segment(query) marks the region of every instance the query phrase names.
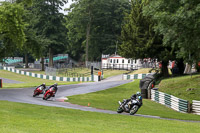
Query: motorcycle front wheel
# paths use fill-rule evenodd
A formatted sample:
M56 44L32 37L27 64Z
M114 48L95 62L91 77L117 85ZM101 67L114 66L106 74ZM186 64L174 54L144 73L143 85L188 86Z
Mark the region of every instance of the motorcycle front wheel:
M33 97L36 97L34 96L38 95L38 91L34 91Z
M49 93L45 95L47 96L42 98L44 99L42 100L46 100L50 98L50 94Z
M130 111L130 115L134 115L138 110L139 106L138 105L134 105L131 109Z
M117 113L122 113L123 111L123 110L120 106L117 110Z

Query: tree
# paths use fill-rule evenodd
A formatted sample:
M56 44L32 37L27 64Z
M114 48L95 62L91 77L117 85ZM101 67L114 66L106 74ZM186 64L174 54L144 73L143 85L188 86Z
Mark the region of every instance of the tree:
M170 46L175 52L175 56L178 58L182 58L186 61L184 62L188 62L191 64L200 60L200 43L199 45L200 40L199 36L200 32L199 30L200 26L199 19L200 21L200 1L198 0L183 0L179 1L169 0L152 0L148 6L146 8L144 13L148 16L151 16L153 20L157 22L157 25L155 26L155 30L159 32L163 37L163 44L166 46Z
M115 46L119 35L121 31L121 26L124 14L124 12L130 9L130 5L128 0L108 0L110 1L104 0L78 0L72 4L68 11L68 15L66 16L67 22L66 26L69 32L68 33L69 45L68 50L73 58L79 59L85 57L85 61L92 60L90 61L97 60L101 60L101 54L110 54L115 52Z
M32 12L34 16L33 17L31 23L31 28L35 30L36 30L36 35L39 40L40 48L43 50L41 54L44 56L44 54L48 49L49 55L49 66L52 67L53 65L53 54L59 53L63 52L66 46L66 36L65 34L67 31L64 25L62 24L65 22L63 14L58 11L62 8L61 7L66 3L66 0L33 0L33 5L31 9Z
M16 48L17 48L21 49L25 41L25 35L24 31L25 27L25 23L23 22L23 18L24 10L22 5L14 3L13 4L8 2L3 2L0 6L0 57L3 58L9 56L11 56L14 50L15 52Z
M122 28L121 37L122 44L120 46L120 54L124 57L128 58L139 59L148 58L157 59L162 62L162 65L161 74L166 77L168 76L168 68L167 68L169 60L172 57L171 53L171 49L170 47L166 47L162 45L162 37L155 33L153 28L156 23L151 19L151 17L144 16L143 12L143 8L150 3L146 0L132 0L131 3L132 7L131 9L131 13L126 15L124 24Z

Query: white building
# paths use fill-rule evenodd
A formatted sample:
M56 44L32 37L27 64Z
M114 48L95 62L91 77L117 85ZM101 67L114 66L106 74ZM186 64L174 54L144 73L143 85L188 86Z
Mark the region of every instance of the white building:
M142 67L142 64L140 59L135 60L131 59L127 59L118 55L102 55L102 59L101 60L102 64L102 68L105 69L125 69L129 70L134 69L138 69Z

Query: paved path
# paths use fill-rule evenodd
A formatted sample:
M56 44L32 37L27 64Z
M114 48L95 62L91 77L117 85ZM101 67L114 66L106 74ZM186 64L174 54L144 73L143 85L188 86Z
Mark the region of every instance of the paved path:
M112 114L118 114L114 111L98 109L90 107L82 106L69 103L64 101L65 96L70 96L79 94L83 94L93 92L104 90L110 88L124 84L131 82L131 80L121 80L115 81L114 82L112 78L99 82L93 82L70 85L67 85L59 86L58 89L56 96L53 98L49 98L51 99L46 101L41 99L43 95L41 95L37 97L32 97L33 93L33 92L35 88L28 88L4 89L0 90L0 100L4 100L9 101L24 103L34 104L46 106L62 107L64 108L75 109L85 111L98 112ZM157 116L153 116L136 114L133 116L138 116L142 117L153 118L169 120L176 120L178 119L173 119L161 118ZM183 120L179 120L177 121L194 122L200 122L200 121L191 121ZM122 113L122 115L130 115L127 113Z
M24 82L13 80L8 79L4 78L2 78L0 76L0 79L2 79L2 82L5 83L11 83L15 84L24 83Z

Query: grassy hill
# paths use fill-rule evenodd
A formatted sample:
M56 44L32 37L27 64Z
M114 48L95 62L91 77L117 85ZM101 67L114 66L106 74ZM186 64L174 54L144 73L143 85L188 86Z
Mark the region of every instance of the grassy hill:
M175 96L183 99L191 101L194 100L200 100L200 74L197 75L189 76L184 76L171 78L165 79L161 81L158 87L159 87L159 91L161 91Z
M196 74L196 75L189 76L191 75L177 77L173 77L165 79L162 80L157 87L160 89L158 90L175 96L183 99L188 100L191 102L193 100L199 100L200 102L200 74ZM151 68L144 68L132 72L131 74L148 73L150 69Z

